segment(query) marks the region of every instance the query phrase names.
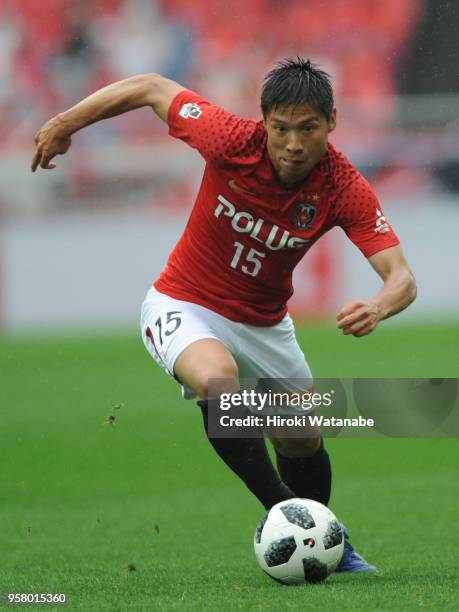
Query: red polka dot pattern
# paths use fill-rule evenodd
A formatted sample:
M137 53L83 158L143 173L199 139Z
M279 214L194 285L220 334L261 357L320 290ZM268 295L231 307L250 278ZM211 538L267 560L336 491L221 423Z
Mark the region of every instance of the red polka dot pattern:
M251 165L258 162L262 156L266 139L266 134L262 123L251 120L246 120L239 118L220 107L212 105L206 100L194 92L184 91L176 96L169 110L169 134L181 139L192 147L197 149L206 160L222 163L237 160L238 164L243 164ZM198 105L202 112L196 120L191 117L185 118L180 115L180 110L186 104L192 102Z
M385 217L377 197L369 183L342 154L334 150L329 156L330 160L330 181L332 190L330 220L332 226L337 225L342 227L349 239L360 249L364 256L368 257L386 248L399 244L399 240Z

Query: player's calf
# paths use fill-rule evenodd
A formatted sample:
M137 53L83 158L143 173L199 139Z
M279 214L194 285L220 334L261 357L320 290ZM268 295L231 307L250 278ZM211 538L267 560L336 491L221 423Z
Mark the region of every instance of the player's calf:
M330 498L332 477L330 460L327 451L325 450L322 437L318 440L314 437L315 453L304 456L285 456L275 445L276 455L276 461L279 473L283 481L296 493L298 497L312 499L326 505L328 504ZM317 442L319 443L318 449Z
M287 458L303 458L313 456L319 449L321 445L321 436L319 428L317 426L314 431L311 427L311 431L308 433L308 437L302 438L294 438L282 437L277 433L268 432L268 436L276 451L281 455Z
M202 412L206 433L213 448L230 469L244 482L247 487L258 499L267 510L277 503L296 496L294 492L282 482L273 466L266 447L264 437L243 438L239 437L229 438L215 438L209 435L209 412L212 408L208 401L202 400L197 402Z

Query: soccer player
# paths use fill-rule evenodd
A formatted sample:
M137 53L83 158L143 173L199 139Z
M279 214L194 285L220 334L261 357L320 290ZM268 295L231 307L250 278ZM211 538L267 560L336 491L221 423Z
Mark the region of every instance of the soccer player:
M185 231L169 258L165 269L148 293L142 307L141 326L144 344L160 366L182 384L184 398L198 397L208 435L209 379L223 379L220 391L230 393L240 390L240 377L313 380L310 369L298 344L286 304L292 293L292 271L314 242L334 226L340 226L368 260L383 282L377 294L368 299L356 299L344 305L337 314L337 326L344 334L360 337L373 332L381 320L404 310L416 296L415 282L396 236L370 186L349 161L328 142L328 135L336 126L336 112L329 76L308 60L285 59L266 75L261 96L262 121L244 120L209 102L198 94L157 74L139 75L104 87L68 110L50 119L37 133L32 168L54 169L53 157L68 151L73 134L87 125L148 105L169 127L169 134L196 148L206 161L202 183ZM331 488L331 466L320 432L301 439L271 435L279 472L272 466L263 437L208 438L217 453L266 508L292 497L306 497L328 504ZM346 535L345 552L337 571L371 571L376 569L355 552Z

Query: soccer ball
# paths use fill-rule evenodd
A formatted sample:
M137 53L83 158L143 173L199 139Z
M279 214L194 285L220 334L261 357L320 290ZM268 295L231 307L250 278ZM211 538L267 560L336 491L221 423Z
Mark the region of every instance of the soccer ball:
M325 506L315 501L308 499L293 498L274 505L257 525L254 538L254 548L256 557L262 569L275 580L288 584L296 584L320 582L335 570L341 559L344 547L344 536L342 528L334 514Z

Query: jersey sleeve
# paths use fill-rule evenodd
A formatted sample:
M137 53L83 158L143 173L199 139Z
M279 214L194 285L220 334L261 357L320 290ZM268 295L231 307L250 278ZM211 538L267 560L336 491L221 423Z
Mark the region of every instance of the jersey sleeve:
M220 107L212 104L195 92L189 90L185 90L178 93L169 107L168 116L169 134L184 141L190 146L198 150L205 159L221 163L234 162L238 159L248 159L255 153L261 142L261 135L256 121L241 119Z
M360 174L339 196L337 204L338 212L337 224L341 226L349 238L360 250L367 259L378 252L390 247L398 245L400 242L389 222L385 216L377 197L369 184Z

